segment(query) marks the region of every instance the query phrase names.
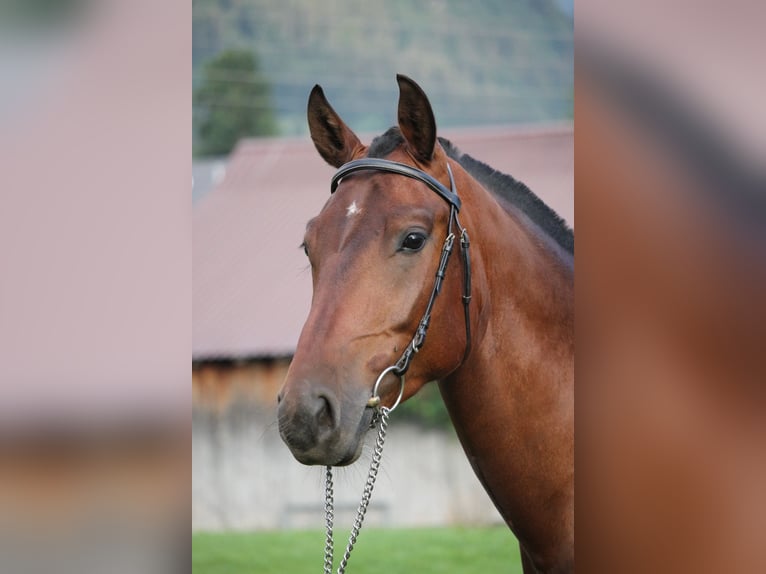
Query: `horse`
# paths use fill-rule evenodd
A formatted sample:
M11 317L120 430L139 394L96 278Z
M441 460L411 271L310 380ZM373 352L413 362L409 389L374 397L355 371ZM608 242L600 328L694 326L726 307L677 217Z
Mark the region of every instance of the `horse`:
M434 113L425 92L411 79L399 74L398 124L365 146L329 104L319 84L310 93L307 111L310 135L321 158L339 170L332 182L333 192L319 214L307 222L303 246L310 263L313 286L312 304L277 401L279 433L297 461L307 465L343 466L356 462L376 411L369 407L376 401L389 408L413 396L427 383L435 380L464 451L482 485L519 543L524 572L572 572L574 567L574 234L562 219L522 183L462 153L446 139L437 137ZM464 256L448 262L456 232Z

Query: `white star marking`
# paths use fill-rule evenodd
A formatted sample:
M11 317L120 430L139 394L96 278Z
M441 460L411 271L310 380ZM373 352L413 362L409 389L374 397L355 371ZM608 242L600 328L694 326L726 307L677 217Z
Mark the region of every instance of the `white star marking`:
M358 208L355 201L353 201L347 208L347 217L350 217L357 214L361 212L361 209Z

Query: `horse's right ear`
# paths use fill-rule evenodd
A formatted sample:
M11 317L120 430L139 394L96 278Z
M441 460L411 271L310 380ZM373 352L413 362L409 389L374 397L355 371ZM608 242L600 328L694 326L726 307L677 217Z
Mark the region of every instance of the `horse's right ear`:
M315 85L309 97L307 112L308 121L311 137L319 154L328 163L337 168L354 158L363 146L353 131L348 128L328 102L320 85Z

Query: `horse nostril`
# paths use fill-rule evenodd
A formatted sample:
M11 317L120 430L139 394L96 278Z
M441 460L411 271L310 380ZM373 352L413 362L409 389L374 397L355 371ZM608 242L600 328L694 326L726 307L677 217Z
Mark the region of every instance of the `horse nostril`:
M319 405L316 414L316 421L319 429L332 429L335 425L333 408L330 401L326 396L321 395L318 397L319 401Z
M283 398L283 393L280 391L277 396L277 403L280 404Z

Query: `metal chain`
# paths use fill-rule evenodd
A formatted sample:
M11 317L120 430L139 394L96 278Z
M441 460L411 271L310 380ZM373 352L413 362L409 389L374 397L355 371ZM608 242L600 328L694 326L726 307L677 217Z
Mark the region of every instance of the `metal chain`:
M342 559L338 567L337 574L344 574L352 551L356 542L365 517L381 462L384 443L386 435L389 415L391 410L386 407L380 407L378 419L380 424L370 467L362 496L350 534L348 543ZM333 560L333 524L334 512L332 467L327 465L325 477L326 540L324 570L325 574L332 574Z
M325 510L326 538L325 551L324 574L332 574L334 545L333 538L334 502L332 467L327 465L325 477Z

